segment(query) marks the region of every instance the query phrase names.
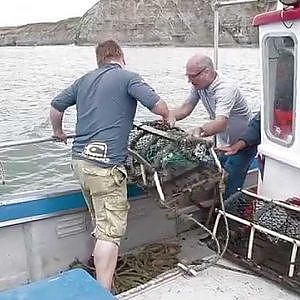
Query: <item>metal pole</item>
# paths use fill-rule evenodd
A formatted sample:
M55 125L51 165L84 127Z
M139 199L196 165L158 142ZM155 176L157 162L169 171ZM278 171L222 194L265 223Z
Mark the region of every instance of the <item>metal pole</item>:
M244 194L263 201L276 204L276 205L284 208L287 209L295 211L300 212L300 207L284 202L276 200L271 199L263 196L262 195L258 195L254 193L250 192L246 190L242 190L240 191Z
M240 4L244 4L256 2L259 0L233 0L231 1L217 1L219 7L224 6L235 5Z
M214 4L213 8L214 12L214 60L215 68L217 71L218 67L218 56L219 38L219 3L217 0Z
M262 226L246 220L226 212L224 213L223 211L219 210L218 213L223 215L227 215L225 216L230 219L238 222L242 224L246 225L250 227L255 227L253 228L261 232L274 236L291 243L294 245L295 243L299 248L300 244L300 240L286 236L287 235L281 234L279 233Z
M234 5L251 3L259 1L257 0L238 0L226 1L222 1L216 0L213 5L214 17L214 60L215 68L217 71L219 64L218 52L219 44L219 9L220 7Z
M249 260L252 259L253 248L254 240L255 228L253 227L251 227L250 237L249 238L248 249L248 253L247 257Z
M53 142L57 141L57 138L53 137L47 137L43 138L40 138L32 139L17 141L11 141L0 143L0 149L4 148L8 148L10 147L27 145L32 144L37 144L47 142ZM71 135L67 135L67 139L71 139L75 137L77 135L73 134L69 134Z
M42 138L32 139L20 141L12 141L1 143L0 144L0 149L5 148L7 148L15 146L21 146L25 145L41 143L46 142L52 142L57 141L57 138L53 137L48 137L46 138ZM75 135L67 135L67 139L70 139L75 137Z
M295 262L296 260L298 247L296 243L293 246L290 262L289 272L288 276L291 277L293 277L295 268Z

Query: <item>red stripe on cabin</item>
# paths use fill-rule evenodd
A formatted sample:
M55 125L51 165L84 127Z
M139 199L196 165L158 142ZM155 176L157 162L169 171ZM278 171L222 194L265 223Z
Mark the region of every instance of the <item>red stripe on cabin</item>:
M288 8L284 10L279 10L263 13L255 16L252 23L253 26L257 26L262 25L284 21L284 22L297 19L300 19L300 6L298 5L299 6L295 7Z

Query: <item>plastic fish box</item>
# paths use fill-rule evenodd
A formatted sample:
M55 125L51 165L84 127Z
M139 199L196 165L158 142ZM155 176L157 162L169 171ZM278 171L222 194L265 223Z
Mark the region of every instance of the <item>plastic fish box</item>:
M115 299L112 295L85 271L81 269L74 269L46 279L22 286L17 287L17 288L0 293L0 300L55 300L101 300L111 300Z

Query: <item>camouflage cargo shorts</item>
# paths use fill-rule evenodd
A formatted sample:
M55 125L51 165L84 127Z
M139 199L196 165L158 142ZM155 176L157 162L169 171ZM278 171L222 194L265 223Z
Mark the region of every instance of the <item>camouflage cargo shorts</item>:
M85 160L72 160L72 167L75 175L80 182L82 191L87 205L89 209L95 227L92 233L95 238L101 240L109 241L119 245L122 237L125 233L127 225L127 216L129 208L129 204L127 198L127 174L125 168L122 166L116 166L109 168L102 168Z

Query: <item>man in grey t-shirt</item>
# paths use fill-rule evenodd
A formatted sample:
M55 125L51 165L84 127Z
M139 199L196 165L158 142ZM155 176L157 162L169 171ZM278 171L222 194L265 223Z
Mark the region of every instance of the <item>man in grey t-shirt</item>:
M93 236L97 239L93 253L97 279L106 289L111 289L112 280L117 260L120 241L125 232L127 223L127 216L129 205L127 199L126 171L123 165L126 159L129 134L132 127L138 101L153 113L162 116L166 121L170 115L167 105L155 92L138 74L125 70L125 64L123 51L115 41L109 40L103 43L99 43L96 48L96 53L98 68L88 73L80 78L54 98L51 104L50 117L55 136L65 142L66 138L62 126L62 121L65 109L76 104L77 115L76 132L72 149L72 166L75 174L79 180L84 197L94 222Z
M212 61L208 56L199 53L192 56L188 61L186 65L186 75L189 81L192 85L191 90L189 95L182 105L170 113L171 117L174 121L183 119L191 114L200 99L207 111L211 120L208 122L192 130L193 135L205 137L216 135L217 141L217 146L223 146L230 145L236 142L240 136L246 129L251 118L251 112L245 99L236 84L219 75L214 68ZM252 153L256 149L245 150L234 156L219 156L220 160L224 168L228 173L228 180L225 193L226 198L242 186L253 156Z

